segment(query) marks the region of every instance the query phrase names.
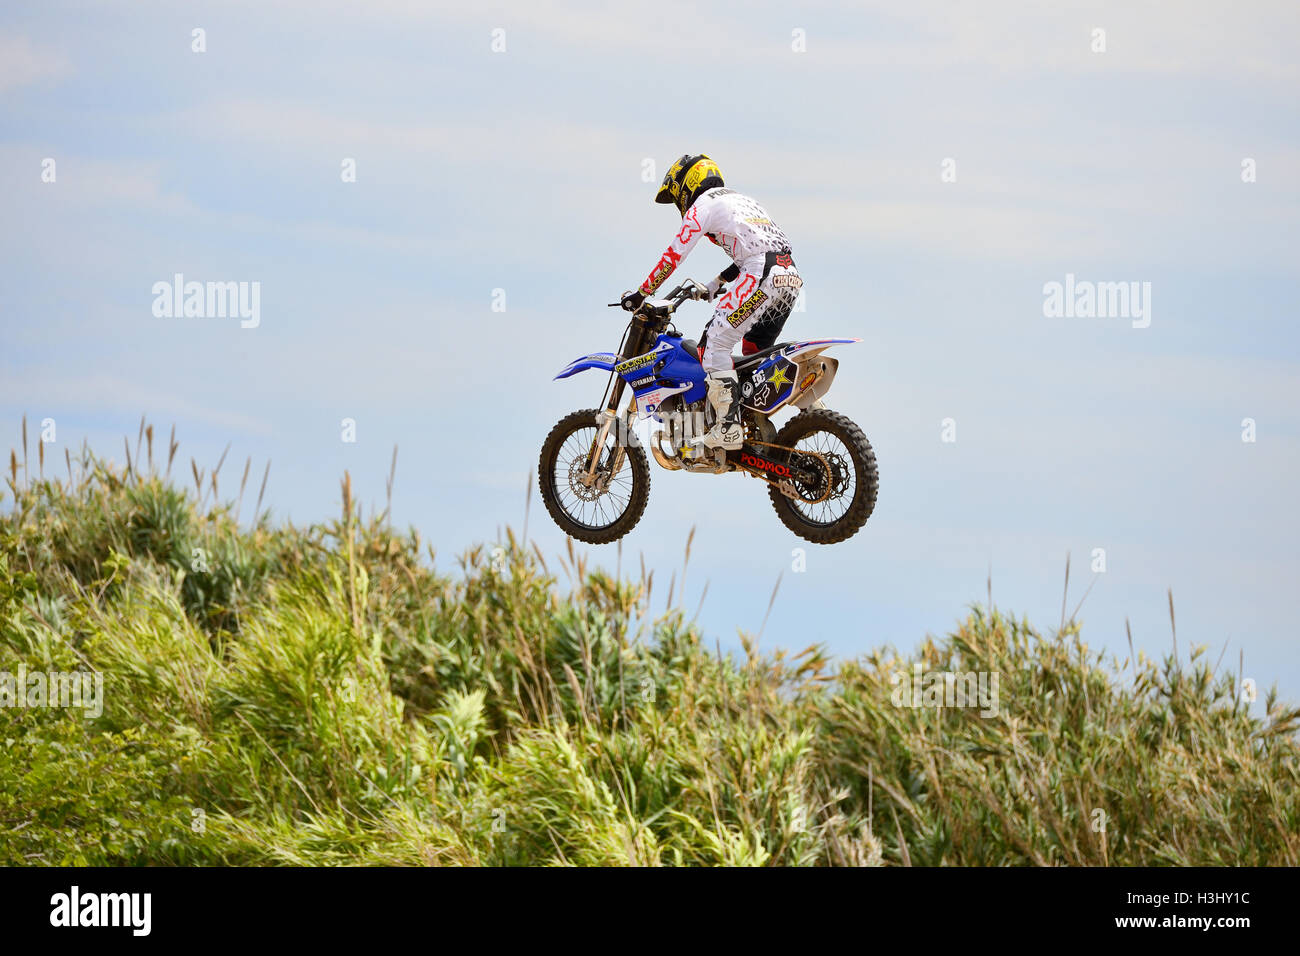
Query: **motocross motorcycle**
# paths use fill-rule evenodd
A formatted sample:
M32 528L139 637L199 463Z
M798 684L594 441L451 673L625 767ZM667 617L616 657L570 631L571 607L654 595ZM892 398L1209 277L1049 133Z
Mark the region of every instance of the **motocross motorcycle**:
M611 373L602 408L575 411L557 423L546 438L539 459L539 487L547 510L558 526L571 537L596 545L616 541L636 526L649 500L650 474L645 451L633 428L648 418L660 426L648 443L658 465L672 471L718 475L739 472L765 482L776 514L788 529L810 542L827 545L848 539L861 528L873 512L878 490L878 471L873 449L861 429L851 419L826 407L822 400L834 380L839 361L824 354L828 348L859 339L823 339L780 343L734 361L741 390L743 446L737 450L705 449L690 442L713 426L713 411L706 399L706 377L695 342L684 338L671 324L672 314L687 300L709 297L704 287L690 279L660 299L647 299L633 312L619 352L596 353L577 358L558 373L556 381L593 368ZM788 406L799 410L778 431L771 417ZM623 413L618 410L628 389L632 393Z

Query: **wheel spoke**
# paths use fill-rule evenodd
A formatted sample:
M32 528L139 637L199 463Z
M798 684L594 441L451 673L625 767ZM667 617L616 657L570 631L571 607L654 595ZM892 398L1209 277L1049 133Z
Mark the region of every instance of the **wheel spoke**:
M596 477L606 486L603 491L583 485L579 479L585 472L589 454L597 433L594 424L576 428L561 441L552 466L551 481L556 501L564 513L575 522L590 530L601 530L614 524L626 513L634 497L635 475L625 453L618 475L607 474L617 448L612 438L598 451Z
M830 466L831 476L824 476L822 480L831 482L830 495L821 501L812 503L791 499L790 504L799 515L812 524L829 525L839 520L852 504L856 493L856 478L851 456L843 442L834 433L818 430L807 435L797 441L794 446L798 450L812 452L821 455ZM805 490L817 493L826 492L826 486L822 485L817 488Z

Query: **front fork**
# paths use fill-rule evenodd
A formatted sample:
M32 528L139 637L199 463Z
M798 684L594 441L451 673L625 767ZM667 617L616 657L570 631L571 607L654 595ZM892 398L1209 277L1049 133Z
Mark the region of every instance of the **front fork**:
M626 447L624 441L617 440L607 472L602 476L596 475L601 453L612 429L618 427L618 415L607 408L598 414L597 419L599 427L588 455L587 469L579 477L580 483L589 488L595 487L600 493L608 490L609 483L620 471L626 456ZM634 397L629 403L627 413L629 422L635 413L636 402Z
M578 479L585 487L594 488L603 493L608 489L609 483L620 471L626 456L624 440L617 440L608 471L603 477L597 475L601 454L611 430L619 424L617 410L627 382L614 371L614 383L607 406L597 417L598 429L587 457L587 467ZM643 321L637 318L634 325L634 334L629 338L627 354L621 356L620 361L641 354L646 329ZM629 430L636 411L636 400L634 395L629 402L627 416Z

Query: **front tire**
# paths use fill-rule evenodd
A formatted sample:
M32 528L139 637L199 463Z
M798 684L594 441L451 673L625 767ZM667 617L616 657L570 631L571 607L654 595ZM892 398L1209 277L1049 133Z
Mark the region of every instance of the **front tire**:
M789 420L776 434L772 443L822 454L831 465L828 487L801 489L812 499L825 492L825 500L813 505L787 497L775 485L769 485L769 494L775 511L784 525L800 537L817 544L830 544L847 540L861 529L874 510L879 486L878 468L873 449L862 430L848 417L828 409L807 409Z
M598 432L596 408L572 412L555 425L545 440L539 458L539 489L548 512L560 529L575 539L592 544L606 544L617 540L632 530L640 520L648 501L650 479L648 463L644 451L637 445L628 443L617 475L607 475L618 435L615 427L602 450L597 475L607 479L607 488L604 492L581 485L577 478L585 468L590 450Z

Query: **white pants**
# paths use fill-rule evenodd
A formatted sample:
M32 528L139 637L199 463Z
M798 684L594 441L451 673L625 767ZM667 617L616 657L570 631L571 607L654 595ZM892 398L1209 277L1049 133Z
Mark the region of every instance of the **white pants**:
M733 370L732 352L737 343L747 336L761 349L774 343L792 310L801 286L801 280L793 267L773 266L765 278L751 272L742 273L717 302L714 313L704 335L702 363L707 373Z

